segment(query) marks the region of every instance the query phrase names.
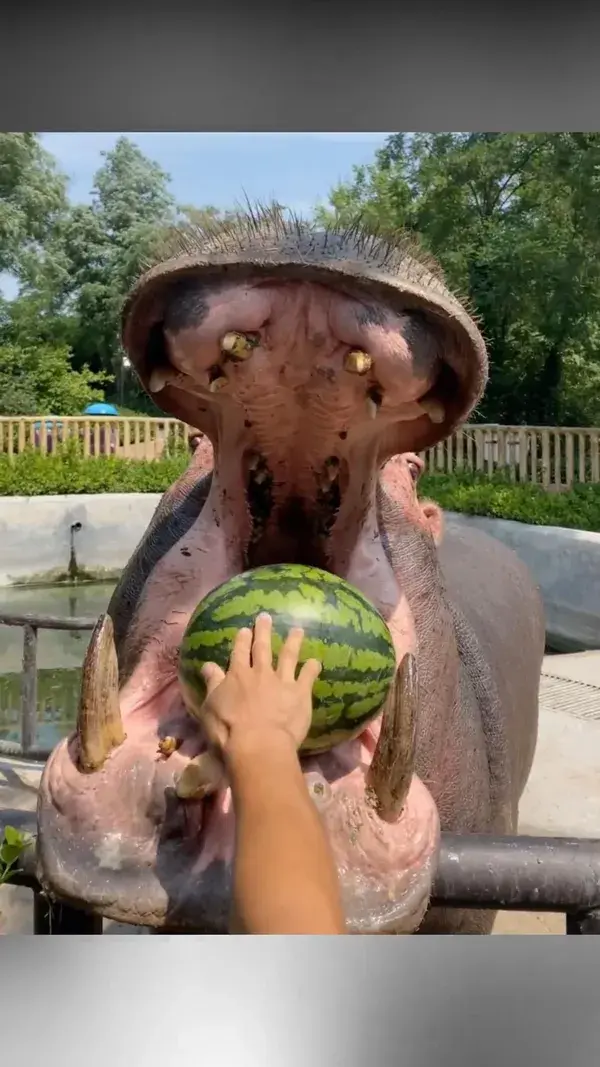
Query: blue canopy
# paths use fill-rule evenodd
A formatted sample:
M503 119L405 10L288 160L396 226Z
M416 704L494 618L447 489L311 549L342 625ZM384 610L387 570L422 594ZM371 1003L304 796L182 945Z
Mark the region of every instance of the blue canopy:
M84 412L85 415L114 416L118 416L118 409L112 405L102 402L96 402L87 406Z

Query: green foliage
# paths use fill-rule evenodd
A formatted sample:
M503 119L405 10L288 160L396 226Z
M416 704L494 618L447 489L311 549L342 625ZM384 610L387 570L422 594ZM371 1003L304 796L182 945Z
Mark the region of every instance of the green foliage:
M33 133L0 133L0 271L11 271L19 275L24 254L38 247L48 238L57 219L66 208L66 178L58 173L54 160L42 147L37 135Z
M75 494L120 493L151 493L164 492L183 473L189 462L189 454L174 449L172 454L159 461L128 460L112 456L82 457L78 442L69 441L54 454L45 456L33 450L27 450L10 461L6 455L0 455L0 496L33 496Z
M0 454L0 496L29 496L110 493L161 493L167 490L188 466L189 456L185 443L173 444L165 457L158 461L128 460L111 456L84 458L78 442L71 440L54 454L45 456L30 449L11 460ZM443 509L468 514L507 519L538 525L551 525L600 532L600 485L582 485L563 492L548 492L538 485L512 483L502 473L491 477L468 472L458 472L452 475L436 474L424 475L420 482L420 497L435 500Z
M34 843L31 835L21 832L10 826L5 826L3 837L0 843L0 885L7 883L16 871L18 863L22 855Z
M33 415L56 414L67 415L81 413L89 402L103 399L103 391L99 387L108 377L103 374L92 374L86 366L79 371L73 371L70 354L67 348L55 348L45 345L34 347L21 347L9 344L0 346L0 415Z
M333 219L348 223L358 216L385 234L404 229L419 236L427 249L439 260L452 287L470 303L477 315L491 355L491 382L478 414L483 421L510 423L592 425L600 422L600 344L600 134L534 134L458 133L401 135L391 137L370 166L355 169L353 180L332 190L329 208L321 206L316 215L323 223Z
M168 188L169 178L155 163L145 157L136 145L126 137L120 137L112 151L104 154L104 161L96 175L91 205L69 205L65 197L66 179L53 170L53 165L33 135L0 135L0 264L17 272L21 287L16 301L0 301L0 343L26 347L50 345L70 348L73 368L84 374L89 370L116 378L119 401L128 393L137 405L153 413L157 410L141 397L133 375L124 364L119 339L120 315L123 298L158 248L166 227L174 224L178 213ZM25 148L6 138L34 138L26 142L34 162L24 163L12 183L16 190L12 192L2 178L18 146L24 156ZM34 213L35 224L25 214L17 226L14 200L25 201ZM36 191L41 182L40 174L45 175L48 188L47 203L41 203Z
M600 484L575 485L571 490L560 492L548 492L538 485L511 483L506 476L499 474L493 477L464 472L451 475L434 474L422 476L419 487L420 497L432 499L445 510L485 517L506 519L536 525L546 525L600 532Z

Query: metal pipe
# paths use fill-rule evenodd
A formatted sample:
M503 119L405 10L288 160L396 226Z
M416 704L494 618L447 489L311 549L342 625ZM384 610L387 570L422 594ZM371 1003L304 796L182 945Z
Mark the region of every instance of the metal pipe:
M37 640L38 632L36 627L28 623L23 626L23 644L21 694L21 746L24 756L28 755L35 743L37 724Z
M442 834L442 843L431 902L432 906L473 909L536 911L567 914L567 934L600 934L600 840L529 837L494 837L482 835L458 835ZM40 892L35 851L34 846L24 853L10 882ZM68 914L64 923L75 925L83 920L69 919ZM6 822L0 816L0 837ZM53 920L61 928L62 918L54 916Z
M103 922L102 917L94 914L88 913L81 909L76 909L63 903L52 900L39 891L34 891L34 935L79 935L84 934L101 935L103 931Z
M493 837L485 835L453 835L442 833L442 846L432 894L432 905L467 908L559 912L586 912L600 907L600 840L530 837Z
M37 628L64 630L93 630L97 622L97 618L83 617L75 617L29 614L21 614L1 612L0 617L0 625L13 626L31 626Z

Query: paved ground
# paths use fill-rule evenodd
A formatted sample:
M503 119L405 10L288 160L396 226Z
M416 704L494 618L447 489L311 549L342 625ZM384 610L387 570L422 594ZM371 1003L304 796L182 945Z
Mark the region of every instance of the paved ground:
M541 692L539 740L532 773L521 804L520 830L527 835L600 837L600 651L588 653L547 657L544 663ZM4 761L0 758L0 809L11 809L11 820L15 826L34 827L39 770L33 766ZM1 897L0 930L10 933L32 933L31 894L27 890L6 886L0 889ZM503 913L496 923L495 934L564 934L564 920L562 916L525 913ZM107 922L105 933L140 933L144 931Z

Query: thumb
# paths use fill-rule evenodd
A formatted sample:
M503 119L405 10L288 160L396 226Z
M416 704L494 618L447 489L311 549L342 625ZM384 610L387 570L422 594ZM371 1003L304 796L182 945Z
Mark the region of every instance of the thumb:
M210 696L218 686L225 679L225 672L215 663L209 662L204 664L200 672L206 686L207 692L207 696Z

